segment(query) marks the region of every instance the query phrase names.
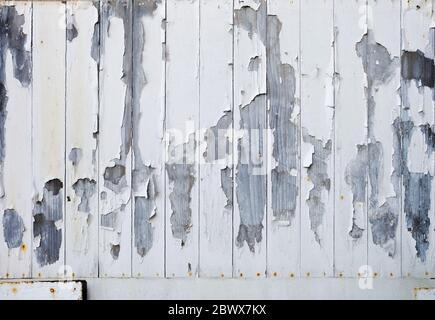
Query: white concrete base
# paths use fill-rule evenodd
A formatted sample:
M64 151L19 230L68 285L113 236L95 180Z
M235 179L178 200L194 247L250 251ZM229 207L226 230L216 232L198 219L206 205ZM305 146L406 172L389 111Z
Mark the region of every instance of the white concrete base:
M363 279L337 278L287 279L254 279L250 280L240 279L101 279L87 279L88 299L415 299L415 288L435 288L435 280L421 279L374 279L370 290L370 282Z

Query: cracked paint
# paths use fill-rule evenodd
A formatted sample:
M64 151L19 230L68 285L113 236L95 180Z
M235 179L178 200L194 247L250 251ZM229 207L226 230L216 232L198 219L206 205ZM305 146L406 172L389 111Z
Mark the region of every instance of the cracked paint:
M322 192L331 192L331 180L328 175L328 160L331 155L332 149L332 143L331 138L325 143L321 140L309 135L307 129L303 128L303 141L312 145L313 146L310 164L306 165L308 177L313 185L309 192L309 196L306 200L309 210L310 226L315 236L315 239L320 245L322 240L320 237L319 228L322 224L326 209L322 199Z
M298 176L291 173L298 171L298 126L291 120L295 105L296 77L294 68L291 65L282 63L281 58L280 40L279 40L282 24L276 16L267 16L267 52L268 56L267 63L267 87L269 106L269 125L273 132L273 151L272 155L276 162L275 166L271 172L272 194L272 207L274 219L278 221L290 221L294 218L297 202L297 198L299 193L298 186Z
M5 153L6 148L5 143L5 126L7 115L7 104L8 102L5 63L8 50L12 56L13 68L14 77L18 80L23 87L29 87L31 80L32 64L31 53L24 48L27 41L27 36L23 31L23 26L25 22L25 18L23 14L19 14L14 6L4 6L0 8L0 98L0 197L4 197L5 193L3 182L3 176Z
M78 179L72 186L72 187L75 192L76 196L80 198L80 202L78 205L78 211L81 212L90 213L90 205L89 207L90 200L94 195L96 192L96 181L92 179L86 178L82 179Z
M191 134L187 143L173 146L170 141L169 146L169 154L172 160L166 164L166 169L170 186L172 186L169 196L172 212L170 218L172 234L174 238L181 240L181 246L184 246L187 240L187 236L192 226L191 192L195 181L195 166L192 157L194 157L196 146L196 142L194 138L194 134Z
M376 42L372 30L369 30L355 46L356 53L360 57L367 80L365 90L367 101L368 129L368 144L358 146L358 154L351 167L350 172L352 176L347 179L352 185L352 190L354 194L354 214L356 209L357 201L359 206L363 205L367 190L356 185L361 182L368 183L370 187L370 194L368 195L369 217L373 243L382 247L392 259L396 253L397 246L396 235L400 210L399 202L399 181L397 177L398 171L396 167L397 163L393 162L393 171L391 179L395 192L395 196L386 198L384 202L380 203L379 190L384 172L383 163L384 155L382 142L378 141L374 133L376 110L375 93L391 80L399 66L399 58L391 56L387 49L381 44ZM357 238L361 237L363 229L355 225L355 217L350 235Z
M244 130L244 137L238 140L238 160L236 174L236 183L237 181L236 193L240 211L240 224L236 242L237 246L242 247L245 241L251 252L255 252L255 243L262 242L262 232L263 226L262 222L264 217L266 204L266 174L257 171L262 166L264 147L264 139L263 134L265 127L266 111L265 107L266 103L266 95L262 94L256 96L250 104L244 107L240 107L240 112L241 116L240 123L241 129Z
M140 0L135 2L133 10L133 49L132 53L133 65L141 67L133 68L132 99L132 111L133 115L132 128L132 141L134 158L133 162L132 179L132 189L136 192L144 188L146 188L146 196L135 196L134 213L134 235L135 239L134 244L138 254L143 258L152 247L153 243L153 227L149 220L153 215L157 213L156 199L158 195L157 188L155 181L156 177L156 169L150 165L146 165L142 156L139 143L139 139L141 139L140 130L141 107L140 102L142 92L147 83L145 72L143 68L143 58L142 54L145 48L146 36L146 31L142 22L142 17L147 16L152 16L157 9L159 4L161 4L161 0Z

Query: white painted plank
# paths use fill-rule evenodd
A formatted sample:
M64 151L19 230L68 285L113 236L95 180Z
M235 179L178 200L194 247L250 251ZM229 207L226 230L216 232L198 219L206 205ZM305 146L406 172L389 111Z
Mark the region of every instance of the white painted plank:
M2 52L1 81L2 92L1 113L6 116L1 125L1 138L2 152L0 181L2 197L0 201L1 214L0 219L0 278L20 278L29 277L31 273L31 256L32 204L32 183L30 178L32 174L31 153L31 107L31 29L32 21L31 2L24 1L14 4L1 2L0 9L3 15L8 10L10 19L6 21L2 19L1 38L3 50ZM19 50L23 50L23 64L15 62L18 57ZM15 38L19 41L12 43L10 39ZM21 21L14 27L13 21ZM4 23L10 26L6 32ZM22 68L22 72L16 73L18 68Z
M131 153L131 78L131 3L123 1L113 2L103 1L101 14L100 85L99 148L99 209L100 213L99 226L99 275L105 277L128 277L131 273Z
M267 156L268 160L267 191L267 275L274 277L294 277L300 274L300 265L300 159L300 56L300 1L287 1L273 0L267 2L267 91L268 95L267 104L268 117L267 121L268 131L268 145Z
M69 282L6 282L0 284L0 300L81 300L85 299L84 289L84 285L82 282L74 281Z
M423 128L427 125L427 129L433 128L434 120L433 90L428 82L415 79L419 75L408 73L409 68L422 68L420 59L406 59L406 56L414 54L430 60L434 58L434 37L432 27L434 26L433 1L414 0L412 1L402 1L402 80L401 86L402 100L402 121L407 123L412 130L406 132L402 130L403 159L404 165L402 196L403 200L402 249L402 276L431 277L435 271L435 260L434 201L434 153L430 142L426 140Z
M400 1L379 1L369 0L368 4L369 12L368 36L365 46L368 53L366 57L362 56L362 63L367 63L367 93L369 97L368 106L368 130L369 142L372 146L372 157L370 155L368 192L369 196L368 219L368 264L374 274L385 277L396 277L401 276L401 208L400 203L401 195L399 163L395 160L399 152L396 148L400 142L399 136L394 133L393 123L400 115L400 98L399 94L400 76Z
M196 275L198 271L198 258L199 220L198 213L199 175L197 139L196 134L199 124L199 0L167 1L166 58L166 123L167 135L166 178L166 277L183 277Z
M98 275L98 167L97 160L98 102L98 56L94 57L92 50L98 50L98 22L99 16L98 3L89 1L75 1L67 3L67 36L66 103L66 192L67 196L66 209L66 258L67 272L77 277L92 277ZM78 81L78 79L86 79L86 81Z
M138 0L134 2L133 32L134 36L133 49L133 61L135 68L133 90L133 182L134 205L133 209L132 270L133 276L139 277L143 276L164 277L164 272L165 214L164 159L165 75L165 61L164 56L165 30L163 23L165 18L165 1L156 2L156 6L149 7L146 0Z
M334 82L334 46L333 1L325 0L308 0L302 2L301 9L301 123L302 130L301 143L301 231L302 235L301 244L301 276L333 276L333 252L334 194Z
M234 4L234 109L234 156L235 160L234 215L233 276L238 277L264 277L266 273L266 214L267 200L266 183L267 179L266 142L266 26L267 5L265 0L258 1L250 0L246 1L236 0Z
M200 260L200 276L209 277L232 277L232 194L233 190L232 167L232 89L233 19L233 0L220 0L214 1L200 0L200 59L201 63L200 76L200 123L201 133L200 156Z
M63 273L65 243L64 212L65 207L64 203L65 145L65 48L66 44L65 31L65 4L60 2L33 2L33 179L34 187L33 230L33 277L56 277L59 273Z
M356 44L360 41L366 31L366 0L351 1L347 0L336 0L334 4L335 38L335 62L338 81L335 86L335 171L335 272L335 276L356 277L361 267L367 265L367 173L367 106L364 89L365 80L363 67L355 49Z

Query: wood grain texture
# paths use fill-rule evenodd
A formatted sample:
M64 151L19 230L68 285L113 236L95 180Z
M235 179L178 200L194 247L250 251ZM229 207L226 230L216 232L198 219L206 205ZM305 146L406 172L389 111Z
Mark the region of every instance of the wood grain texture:
M301 254L300 180L300 35L300 9L301 1L275 1L267 1L267 92L268 96L267 103L267 227L267 276L272 277L294 277L299 275Z
M415 53L433 63L434 56L433 19L433 1L402 1L402 80L401 85L402 107L401 111L403 156L404 168L402 192L403 221L402 226L402 276L431 277L435 271L434 258L435 232L433 227L434 219L434 203L433 199L434 183L434 154L430 140L430 133L434 123L433 86L425 77L417 74L412 75L408 72L410 67L421 68L427 72L431 70L424 66L421 60L408 59L410 54Z
M76 1L67 4L66 78L66 185L65 189L67 197L66 208L66 265L70 268L68 272L78 277L94 277L98 275L98 152L97 146L98 124L98 57L92 57L93 43L96 29L98 32L99 10L98 4L87 1ZM81 78L87 81L76 81Z
M198 243L199 235L199 160L198 136L199 118L199 0L185 1L167 1L166 50L166 151L166 235L166 277L185 277L197 275L198 271L199 251Z
M334 47L333 1L316 1L308 0L301 3L301 35L312 34L316 38L301 37L301 155L302 162L301 175L301 276L333 276L334 198L334 138L335 118L334 109L335 105L334 96L334 78L335 70Z
M233 93L232 89L233 63L233 0L220 0L216 1L200 0L200 137L201 137L199 154L200 160L200 236L199 240L200 248L200 276L209 277L232 277L232 236L233 204L232 197L233 185L232 144L233 108L232 101Z
M129 277L237 278L402 277L430 278L434 275L435 243L435 136L434 83L435 37L433 0L172 0L30 1L0 1L0 278Z
M132 49L131 32L132 10L131 3L126 1L113 2L109 1L101 1L100 39L99 110L99 199L99 275L105 277L127 277L131 275L131 216L132 211L131 190L131 141L132 59L131 55Z
M165 264L165 175L164 158L165 146L164 142L165 108L165 29L166 1L157 2L153 7L147 7L147 1L135 0L133 10L133 66L133 102L132 134L133 138L133 161L132 184L133 200L132 275L136 277L163 277Z
M365 79L363 67L355 49L356 45L367 31L367 8L365 0L356 1L336 0L334 4L335 54L335 71L337 75L337 81L335 85L335 180L335 249L334 254L335 276L356 277L361 267L367 265L367 129L367 103L364 88Z
M267 67L266 44L267 1L244 1L236 0L234 4L234 124L235 130L233 144L235 169L234 176L234 245L233 276L238 277L266 277L266 235L267 231L266 218L267 196L266 189L267 173L266 136L266 71Z
M66 25L65 4L60 2L33 2L33 134L33 177L34 189L33 216L33 252L32 273L34 277L58 277L59 273L63 275L65 260L65 101L65 73Z

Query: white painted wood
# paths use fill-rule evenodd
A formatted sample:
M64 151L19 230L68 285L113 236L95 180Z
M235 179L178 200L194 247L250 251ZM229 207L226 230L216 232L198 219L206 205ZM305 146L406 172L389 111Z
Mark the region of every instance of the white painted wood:
M293 122L297 128L297 135L294 140L282 141L274 141L273 129L268 132L268 179L267 185L268 189L267 224L267 275L273 277L294 277L300 274L300 248L301 244L300 233L300 176L299 172L300 148L299 138L300 126L300 32L300 0L288 1L273 0L267 2L268 22L268 49L267 63L275 64L274 60L271 60L270 53L274 49L270 39L273 35L270 25L276 18L281 25L279 36L280 57L275 59L281 61L282 66L288 64L294 69L295 87L293 112L289 121ZM273 195L271 170L277 166L273 156L273 143L287 143L284 148L288 149L289 144L298 150L298 159L296 167L290 173L297 178L297 191L294 215L283 218L276 218L273 213ZM268 101L268 128L271 128L271 97ZM291 91L290 87L283 90ZM286 104L284 97L280 97ZM292 198L286 201L294 201ZM287 104L287 108L292 107Z
M138 147L143 164L154 168L153 180L156 188L154 216L149 221L153 227L152 246L146 254L142 257L135 246L135 233L132 239L132 275L136 277L146 276L159 277L164 277L165 216L164 155L164 127L165 105L165 61L164 57L165 33L164 21L166 16L165 1L158 3L154 11L141 14L140 6L144 5L144 1L135 1L133 11L139 13L139 16L135 17L133 33L140 37L142 28L144 39L143 52L137 52L135 48L132 54L141 56L141 66L136 66L136 68L142 67L146 81L144 89L133 87L134 93L140 95L140 114L139 119L132 119L139 124L137 136L133 136L133 142ZM135 197L147 195L147 185L141 185L141 187L133 191Z
M127 2L119 3L118 14L114 4L103 0L102 5L101 21L100 78L99 139L99 210L100 214L99 225L99 275L103 277L129 277L131 272L131 154L127 136L123 142L124 135L130 130L123 128L124 112L129 109L127 96L131 96L131 89L127 84L131 79L131 75L124 73L124 54L131 51L131 41L125 41L125 36L129 31L124 28L131 26L131 6ZM117 163L125 168L124 175L118 183L118 187L106 186L104 176L107 168L113 168ZM127 56L125 68L131 60ZM116 252L119 248L119 254L116 259ZM122 17L124 13L125 25Z
M401 191L396 194L392 182L394 146L393 122L400 114L400 98L399 94L400 78L400 1L379 1L369 0L368 4L369 12L369 22L368 27L376 42L383 46L391 54L393 73L390 79L384 84L375 84L371 90L375 104L374 111L371 115L373 119L370 130L377 141L382 144L381 168L378 178L378 207L384 205L388 201L397 206L393 213L397 216L397 221L395 233L395 239L390 241L381 247L373 238L372 225L370 218L377 219L377 209L369 207L368 212L369 221L368 226L368 264L372 269L373 273L383 277L401 277L401 220L402 216L400 208ZM368 58L369 66L374 67L377 61L372 58ZM369 196L372 192L370 182L368 186ZM370 50L369 55L376 54Z
M243 23L235 21L234 31L234 126L235 130L233 147L235 169L234 176L236 177L238 173L237 165L239 161L238 148L239 142L246 146L249 142L249 136L247 131L241 131L241 108L246 108L256 97L260 99L266 94L266 49L265 38L266 30L261 30L266 24L267 6L266 1L243 0L234 0L234 9L239 11L248 10L254 14L246 13L251 17L256 16L257 23L251 23L252 29L259 32L251 32ZM237 195L238 184L235 178L234 185L234 213L233 228L234 232L233 273L233 277L264 277L266 273L266 241L267 237L266 212L266 203L264 207L264 215L262 221L261 238L260 242L255 241L253 253L245 241L238 243L237 238L241 224L240 213L240 200ZM254 151L246 153L244 163L250 165L255 174L266 176L267 164L264 156L266 150L260 148L257 142L253 147ZM258 56L258 69L249 70L250 59L254 59ZM266 128L266 117L257 122L259 127ZM257 129L254 133L258 140L260 136L265 136L265 132ZM255 161L259 166L255 169L250 162ZM246 191L243 195L250 199L250 195ZM267 188L265 183L258 188ZM258 159L259 154L263 155L263 159ZM263 109L266 110L266 102ZM252 161L248 162L249 156ZM256 11L260 9L260 14ZM264 33L261 37L259 33Z
M301 146L301 256L301 276L333 276L333 252L334 194L334 82L334 37L333 14L333 1L325 0L308 0L302 2L301 7L301 76L301 125L302 129ZM319 174L326 174L323 178Z
M77 36L73 39L66 42L67 57L66 82L66 190L67 197L66 208L66 264L71 272L77 277L92 277L98 275L98 169L97 158L98 106L98 64L91 55L94 27L98 20L98 10L91 1L74 1L67 3L67 27L77 29ZM90 193L83 195L79 189L80 185L87 187ZM83 78L87 81L76 81ZM76 153L78 158L73 158Z
M282 300L286 299L291 300L310 299L314 300L351 299L380 300L384 299L405 300L414 298L413 288L435 288L435 280L406 278L407 279L388 279L382 278L375 280L372 289L360 289L359 281L353 278L320 278L308 279L304 278L290 279L274 279L270 278L260 279L210 279L201 278L197 279L87 279L88 300L97 300L110 299L114 300L125 299L145 299L156 300L160 299L205 300ZM110 290L106 288L129 288L129 290Z
M62 195L62 219L55 221L55 227L62 232L62 241L59 251L59 256L56 262L42 266L38 263L35 250L40 244L41 239L33 238L33 252L32 273L34 277L55 277L64 272L65 244L65 207L64 202L65 178L65 57L65 48L66 44L65 29L65 3L49 1L46 2L33 2L33 130L32 134L33 140L33 168L34 202L43 200L44 187L47 182L56 179L61 180L63 187L59 191Z
M435 270L435 236L434 225L435 219L434 214L435 206L433 197L435 188L434 175L434 153L426 153L427 147L424 136L419 126L427 123L433 126L434 120L433 89L423 86L417 81L406 81L402 80L402 119L406 117L413 122L415 127L412 133L408 154L407 165L410 171L431 175L431 182L432 196L429 214L430 223L427 240L429 244L426 253L426 260L424 261L417 257L416 248L416 242L408 228L405 213L401 214L403 218L402 231L402 276L433 277ZM414 1L402 1L402 50L411 51L421 50L427 58L433 59L434 55L433 40L429 29L434 26L433 1ZM410 110L405 110L408 106ZM401 197L405 200L405 195Z
M183 277L196 275L198 271L199 207L198 197L199 191L199 183L198 148L195 148L197 142L196 131L199 125L199 0L184 0L180 1L167 1L166 49L166 118L167 144L166 165L192 166L192 172L181 179L193 178L190 194L188 188L183 186L179 189L181 196L190 198L189 205L191 212L190 217L183 222L173 224L188 229L184 241L180 238L175 238L173 233L171 217L174 212L171 206L171 195L174 190L176 180L180 181L178 177L171 182L167 171L166 174L166 277ZM188 216L187 208L180 208L176 199L174 205L181 215ZM183 157L183 143L185 147L185 157Z
M6 58L4 67L5 73L5 84L8 99L6 107L7 113L6 117L4 138L5 144L2 182L4 189L4 196L0 202L1 213L0 224L0 278L20 278L31 277L31 256L32 204L31 200L32 192L31 171L32 167L31 160L31 116L32 112L31 105L31 84L22 84L14 76L12 56L10 51L6 51ZM4 236L4 215L6 209L14 209L21 218L23 223L24 229L21 245L9 249ZM24 22L22 29L26 37L25 50L31 53L31 44L32 36L31 32L32 20L31 2L24 1L14 5L18 15L22 15ZM0 3L1 9L6 8L10 3Z
M362 64L355 50L356 43L360 41L366 30L366 0L351 1L347 0L336 0L334 4L335 51L335 63L337 75L337 81L335 85L335 210L335 250L334 256L336 276L356 277L361 267L367 264L367 199L356 199L354 207L351 185L345 180L349 166L357 158L357 145L367 145L367 105L365 96L364 87L366 81ZM361 230L359 239L349 236L354 222ZM368 158L362 155L361 163Z
M233 0L220 0L216 1L200 0L200 126L201 130L200 171L200 276L209 277L232 277L232 194L227 198L222 186L225 182L221 176L227 173L232 176L232 148L227 143L231 143L232 129L232 105L233 27ZM226 123L226 128L222 128L210 136L210 128L217 126L219 120ZM232 192L232 178L229 187ZM206 141L208 135L210 141ZM211 148L207 148L209 142Z
M0 284L0 299L3 300L84 300L84 290L82 282L71 282L6 282Z

